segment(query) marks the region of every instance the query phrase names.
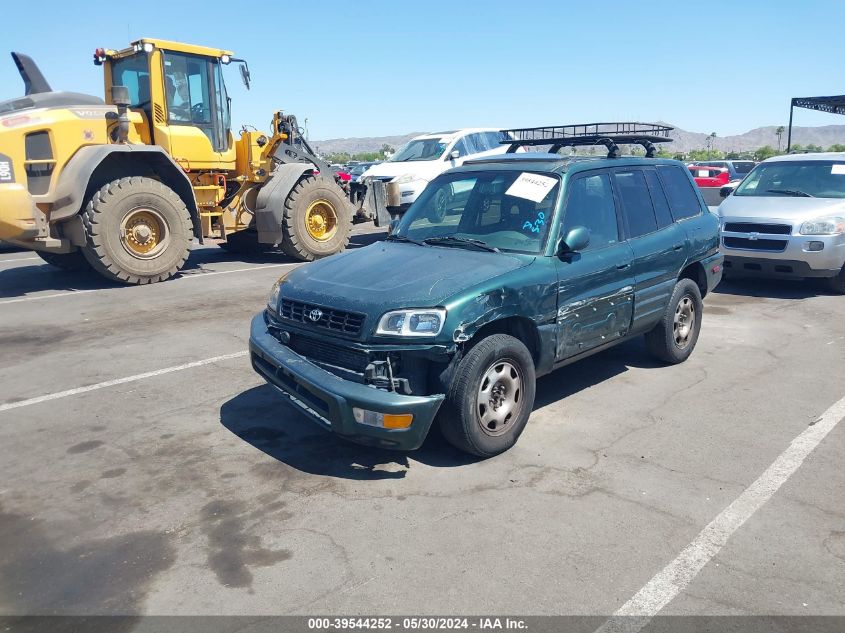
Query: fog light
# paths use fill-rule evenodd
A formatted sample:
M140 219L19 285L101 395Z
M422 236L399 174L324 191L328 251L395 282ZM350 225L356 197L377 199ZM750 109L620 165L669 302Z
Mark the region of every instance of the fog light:
M807 250L811 252L816 252L824 250L824 242L820 241L811 241L807 243Z
M413 414L387 414L353 407L353 415L356 422L372 426L390 429L402 429L409 428L413 420Z

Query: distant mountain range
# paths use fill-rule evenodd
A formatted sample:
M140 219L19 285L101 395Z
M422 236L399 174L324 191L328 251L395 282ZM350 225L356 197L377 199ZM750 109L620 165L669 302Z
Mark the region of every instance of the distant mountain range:
M311 144L322 154L338 153L354 153L379 151L385 144L397 149L422 132L415 132L410 134L376 137L342 138L315 141ZM713 145L714 149L725 151L752 151L767 145L777 148L776 126L767 126L753 129L740 135L717 137ZM829 125L816 127L793 127L793 142L803 145L814 144L826 148L836 143L845 144L845 125ZM691 150L705 148L707 133L690 132L676 127L672 133L673 142L666 148L672 152L687 152ZM786 147L787 135L785 131L782 138L782 148Z

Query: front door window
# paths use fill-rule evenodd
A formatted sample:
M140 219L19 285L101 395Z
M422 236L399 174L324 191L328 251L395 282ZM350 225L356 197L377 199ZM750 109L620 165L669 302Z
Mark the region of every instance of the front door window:
M189 125L197 127L208 137L215 151L225 151L228 147L227 137L228 105L218 59L180 53L166 52L165 57L164 80L168 114L168 120L171 125Z

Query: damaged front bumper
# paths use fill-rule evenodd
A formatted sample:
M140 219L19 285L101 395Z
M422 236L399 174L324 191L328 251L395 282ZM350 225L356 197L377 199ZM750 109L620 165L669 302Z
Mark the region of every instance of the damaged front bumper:
M320 426L350 440L365 444L403 450L414 450L421 446L444 399L444 394L426 395L404 395L344 379L318 366L279 341L268 328L264 313L260 313L252 320L249 346L252 366L267 382L274 386L287 400ZM410 414L414 417L408 428L396 429L374 426L357 421L353 409L397 416Z

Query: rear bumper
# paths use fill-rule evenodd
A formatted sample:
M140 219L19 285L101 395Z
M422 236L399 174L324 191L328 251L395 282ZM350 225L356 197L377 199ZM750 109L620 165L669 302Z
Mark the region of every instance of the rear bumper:
M0 185L0 240L6 240L20 242L47 235L47 219L37 206L29 193L23 185L18 183Z
M317 366L284 345L268 331L263 312L252 319L249 347L252 365L256 372L277 389L284 398L321 427L353 441L365 444L403 450L413 450L421 446L444 398L442 394L431 396L409 396L381 390L341 378ZM356 422L353 413L353 407L381 413L413 414L413 422L408 429L386 429Z

